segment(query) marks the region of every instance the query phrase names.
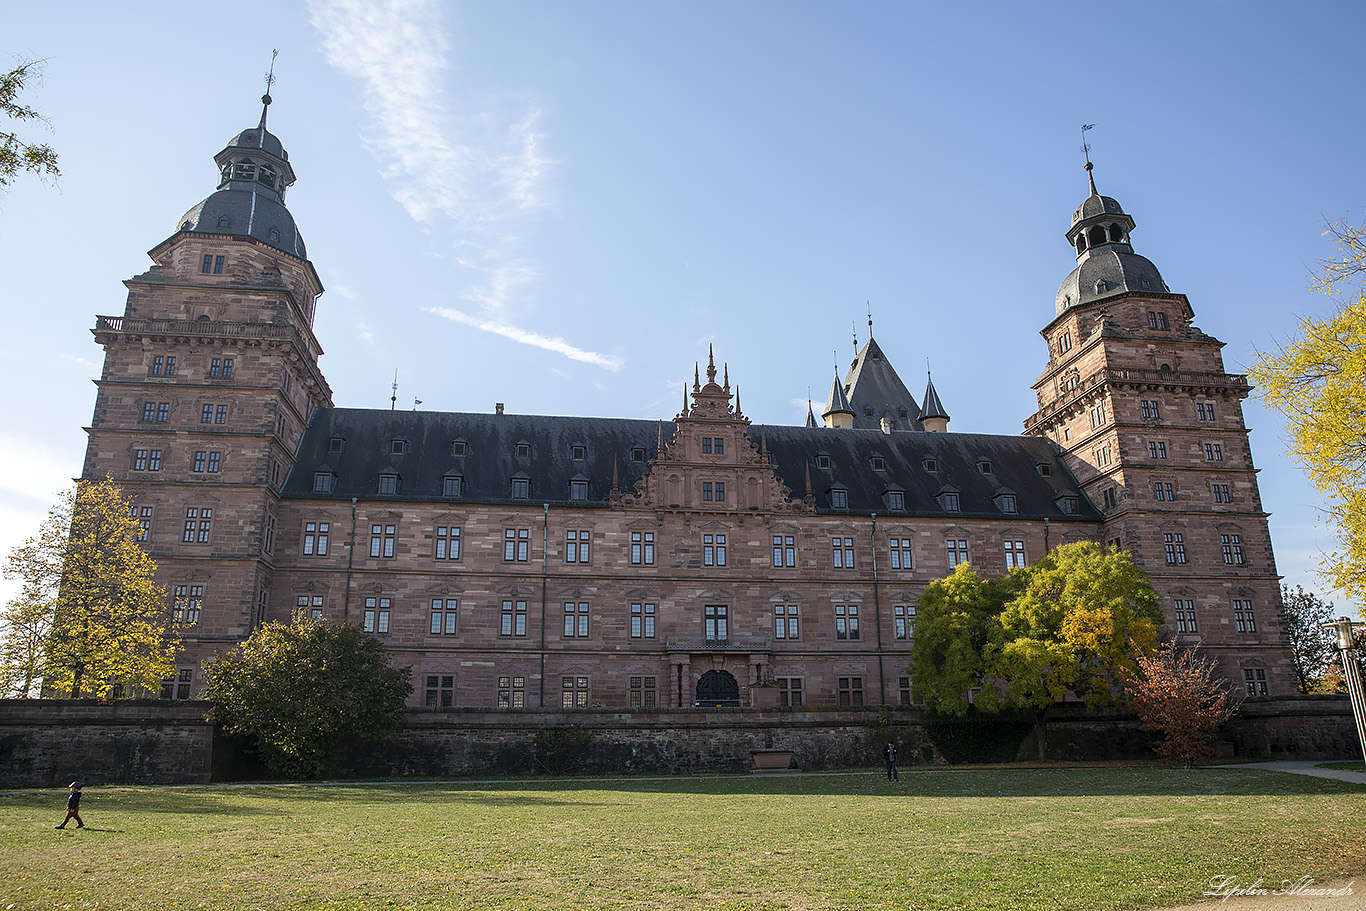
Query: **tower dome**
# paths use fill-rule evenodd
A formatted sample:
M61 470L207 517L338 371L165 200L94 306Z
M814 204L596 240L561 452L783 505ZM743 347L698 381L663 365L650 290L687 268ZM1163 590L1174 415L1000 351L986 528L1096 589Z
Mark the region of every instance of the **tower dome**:
M247 236L301 259L307 259L306 248L292 217L284 203L285 191L296 179L281 141L266 129L266 116L271 98L267 95L262 97L263 107L260 124L236 134L214 158L220 170L220 181L215 192L185 213L177 224L177 231L209 234Z
M1078 265L1062 282L1056 297L1056 314L1060 315L1070 308L1131 291L1170 292L1156 266L1148 259L1133 252L1129 236L1136 224L1115 199L1097 194L1090 161L1086 164L1091 193L1074 212L1066 238L1075 251Z

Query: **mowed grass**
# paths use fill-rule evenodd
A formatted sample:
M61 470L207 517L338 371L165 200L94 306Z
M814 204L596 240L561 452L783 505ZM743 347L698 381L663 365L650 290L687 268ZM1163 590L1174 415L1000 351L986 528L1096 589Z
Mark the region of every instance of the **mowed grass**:
M402 908L559 909L1132 909L1197 898L1214 876L1323 879L1366 873L1366 786L1250 769L1101 769L907 772L895 786L874 775L685 778L619 781L460 782L204 789L87 790L82 806L89 830L53 831L65 810L58 792L0 795L0 909L374 909Z

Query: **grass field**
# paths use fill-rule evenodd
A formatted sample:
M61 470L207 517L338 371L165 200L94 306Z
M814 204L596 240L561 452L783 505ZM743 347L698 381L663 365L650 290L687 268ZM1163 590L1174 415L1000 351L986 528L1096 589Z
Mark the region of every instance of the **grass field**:
M1327 769L1360 772L1366 772L1366 763L1360 761L1352 762L1329 762L1317 763L1318 767Z
M88 790L82 804L88 830L53 831L66 803L57 791L0 795L0 909L361 908L600 909L1132 909L1197 898L1212 876L1322 879L1366 873L1366 786L1256 770L1122 768L1091 770L907 772L897 786L871 775L688 778L623 781L460 782L204 789Z

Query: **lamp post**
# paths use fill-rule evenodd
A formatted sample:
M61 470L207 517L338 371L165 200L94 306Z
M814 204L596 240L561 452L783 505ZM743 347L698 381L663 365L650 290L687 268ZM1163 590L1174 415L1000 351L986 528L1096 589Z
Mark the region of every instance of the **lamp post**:
M1356 623L1345 616L1323 626L1336 630L1337 645L1360 742L1362 746L1364 760L1366 760L1366 693L1364 689L1354 636L1354 627L1366 625L1361 623Z

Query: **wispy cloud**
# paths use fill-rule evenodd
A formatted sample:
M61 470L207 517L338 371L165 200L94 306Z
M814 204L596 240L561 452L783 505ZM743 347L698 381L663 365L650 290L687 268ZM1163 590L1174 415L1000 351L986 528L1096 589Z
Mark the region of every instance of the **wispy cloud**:
M560 354L572 360L590 364L612 371L619 371L623 365L622 358L581 349L558 337L551 337L444 307L423 307L425 311L455 322L495 334L517 342Z
M309 0L312 23L322 36L327 57L332 66L361 82L361 102L371 121L365 141L392 187L391 193L412 218L435 232L448 231L457 262L473 276L469 289L459 296L478 310L465 324L526 344L609 369L619 369L620 359L583 351L573 345L512 326L516 312L526 309L525 288L540 275L521 250L521 238L534 211L546 205L546 177L552 163L545 155L537 105L508 94L450 93L445 86L453 63L440 0Z

